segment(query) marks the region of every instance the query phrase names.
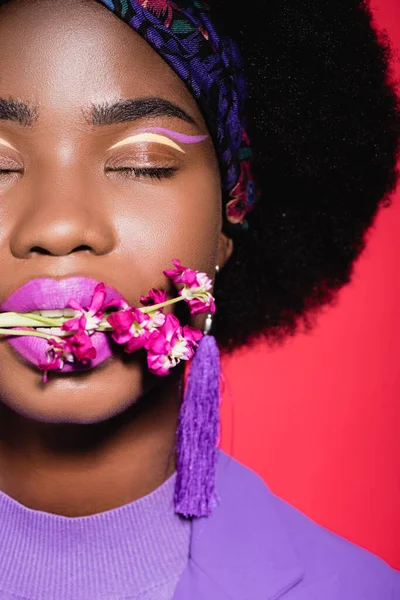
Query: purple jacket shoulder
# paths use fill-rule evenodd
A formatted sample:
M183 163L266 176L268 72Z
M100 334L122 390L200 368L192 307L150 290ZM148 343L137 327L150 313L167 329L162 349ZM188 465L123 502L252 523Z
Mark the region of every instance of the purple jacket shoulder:
M210 518L193 520L190 562L179 583L174 600L292 600L400 600L400 573L390 567L380 558L320 526L301 512L273 494L258 475L224 453L219 451L217 474L217 489L221 502Z
M400 600L400 572L393 569L385 562L375 555L322 527L279 497L272 496L277 514L286 530L295 551L303 565L305 574L298 592L293 591L293 599L300 600L312 600L316 599L333 600ZM291 600L292 596L288 593L287 600Z

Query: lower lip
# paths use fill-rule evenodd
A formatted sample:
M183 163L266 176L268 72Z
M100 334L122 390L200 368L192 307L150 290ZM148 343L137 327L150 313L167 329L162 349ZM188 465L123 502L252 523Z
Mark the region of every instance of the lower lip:
M18 337L10 336L7 339L13 349L25 359L36 366L40 363L47 363L47 355L46 351L49 346L46 339L32 336L24 336ZM88 370L97 366L109 358L113 354L109 339L106 333L96 332L91 337L92 344L96 350L96 357L88 362L86 365L78 362L72 363L64 363L63 368L58 373L74 372Z

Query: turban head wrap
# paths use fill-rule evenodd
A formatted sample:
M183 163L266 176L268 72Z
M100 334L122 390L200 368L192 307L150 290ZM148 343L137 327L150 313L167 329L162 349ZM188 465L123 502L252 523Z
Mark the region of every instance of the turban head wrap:
M211 20L208 6L197 0L98 0L134 29L168 64L186 84L197 102L213 139L220 167L225 203L225 216L240 229L247 229L246 214L252 209L258 196L252 173L252 152L244 112L246 96L246 81L243 71L243 64L238 47L231 39L218 34Z

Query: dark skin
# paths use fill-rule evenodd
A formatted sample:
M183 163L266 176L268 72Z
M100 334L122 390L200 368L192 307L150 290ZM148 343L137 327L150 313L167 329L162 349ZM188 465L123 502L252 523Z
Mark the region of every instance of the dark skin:
M146 126L164 127L189 135L209 134L195 100L179 78L139 35L96 2L15 1L0 9L0 98L19 100L33 109L28 123L22 124L13 119L0 119L0 263L2 267L0 302L24 283L36 277L63 278L76 275L93 277L114 286L132 305L139 305L139 298L152 287L165 288L168 282L161 272L170 266L173 258L214 278L217 263L221 268L232 253L232 243L221 231L221 186L217 160L211 139L184 147L185 153L155 142L109 148ZM45 386L39 371L16 354L5 339L0 340L0 489L28 507L67 516L89 515L126 504L154 490L175 470L174 449L182 371L178 366L166 378L150 376L140 354L124 361L118 354L84 374L52 375ZM196 124L173 115L158 114L131 121L98 126L91 123L91 106L152 97L167 100L182 109ZM120 171L124 168L174 167L177 171L168 179L154 179ZM191 324L202 328L204 315L192 320Z

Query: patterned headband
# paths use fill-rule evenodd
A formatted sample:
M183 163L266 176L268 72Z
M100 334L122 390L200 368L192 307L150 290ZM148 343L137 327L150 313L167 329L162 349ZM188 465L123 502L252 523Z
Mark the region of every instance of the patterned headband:
M144 0L98 0L128 24L153 47L187 85L198 103L214 141L221 171L223 192L227 195L226 215L231 223L237 223L239 228L247 228L246 214L253 208L257 195L252 173L252 152L247 132L246 120L243 113L246 96L246 82L243 72L243 65L238 46L231 40L218 34L210 19L208 7L198 0Z

